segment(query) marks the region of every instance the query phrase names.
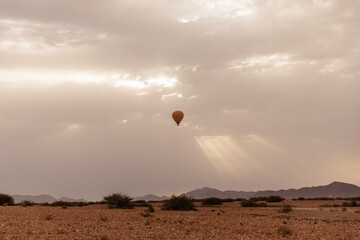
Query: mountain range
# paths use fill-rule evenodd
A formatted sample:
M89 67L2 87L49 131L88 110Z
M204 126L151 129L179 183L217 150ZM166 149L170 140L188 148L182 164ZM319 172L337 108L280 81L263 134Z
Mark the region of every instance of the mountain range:
M329 184L324 186L305 187L297 189L278 190L256 191L238 191L232 190L222 191L212 188L205 187L200 189L197 189L184 194L195 199L202 199L212 197L220 198L223 199L230 198L234 199L239 198L244 198L248 199L252 197L266 196L277 195L287 199L302 197L308 198L327 197L360 197L360 187L352 184L340 182L333 182ZM167 197L159 197L155 195L152 194L141 197L134 198L137 200L155 201L163 200Z
M43 195L35 195L37 196L29 195L13 195L14 201L15 203L19 203L22 201L26 200L31 201L35 203L43 203L47 202L48 203L52 203L56 201L71 202L86 202L86 200L82 199L74 199L66 197L64 197L57 199L49 195L41 194Z
M224 199L227 198L249 198L253 197L277 195L287 199L302 197L308 198L325 197L360 197L360 187L352 184L339 182L334 182L330 184L323 186L308 187L304 187L299 189L275 190L277 191L272 190L252 192L252 191L247 192L245 191L220 191L216 189L208 188L204 188L191 191L185 194L190 197L197 199L201 199L209 197L215 197Z
M247 199L253 197L277 195L287 199L302 197L306 198L329 197L360 197L360 187L353 184L338 182L333 182L324 186L305 187L297 189L277 190L255 191L238 191L232 190L222 191L212 188L205 187L200 189L197 189L184 194L195 199L202 199L211 197L215 197L223 199L230 198L234 199L239 198L245 198ZM77 202L87 202L83 199L75 199L64 197L57 199L49 195L40 195L36 196L26 195L13 195L15 203L18 203L24 200L29 200L38 203L42 203L46 202L51 203L56 201ZM139 200L152 201L161 201L170 198L166 196L158 196L153 194L149 194L144 196L134 198L135 201Z

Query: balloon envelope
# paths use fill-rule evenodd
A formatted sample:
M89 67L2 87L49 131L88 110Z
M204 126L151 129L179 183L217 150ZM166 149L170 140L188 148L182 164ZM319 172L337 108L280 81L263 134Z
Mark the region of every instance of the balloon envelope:
M174 120L177 124L179 127L179 125L182 120L184 116L183 112L179 111L174 111L176 112L173 112L172 116Z

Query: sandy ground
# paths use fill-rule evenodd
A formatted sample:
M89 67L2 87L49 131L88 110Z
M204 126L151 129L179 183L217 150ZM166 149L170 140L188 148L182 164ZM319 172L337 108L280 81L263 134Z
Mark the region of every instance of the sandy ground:
M0 207L0 239L124 239L360 239L360 208L346 208L318 207L324 204L342 203L344 201L290 201L286 203L293 205L295 209L289 213L279 213L279 209L273 207L263 208L242 208L238 202L226 203L220 206L206 207L198 207L198 211L180 212L160 210L161 204L154 204L155 212L148 216L141 215L147 208L141 207L129 210L109 209L104 205L80 207L70 207L66 209L59 207L34 206L30 207L12 206Z

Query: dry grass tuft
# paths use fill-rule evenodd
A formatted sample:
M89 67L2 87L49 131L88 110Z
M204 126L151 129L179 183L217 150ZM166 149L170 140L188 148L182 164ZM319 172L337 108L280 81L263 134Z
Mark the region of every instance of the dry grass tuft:
M152 215L150 213L146 212L143 212L140 214L144 217L151 217Z
M107 234L103 234L99 236L99 239L102 240L110 240L110 238Z
M292 228L291 230L288 226L281 225L283 226L280 226L277 230L277 231L279 234L284 236L285 235L289 235L293 234Z
M291 205L285 204L287 205L283 205L281 209L280 208L279 212L284 213L288 213L292 211L293 210Z
M106 216L102 216L102 215L99 217L100 221L107 222L108 221L108 217Z

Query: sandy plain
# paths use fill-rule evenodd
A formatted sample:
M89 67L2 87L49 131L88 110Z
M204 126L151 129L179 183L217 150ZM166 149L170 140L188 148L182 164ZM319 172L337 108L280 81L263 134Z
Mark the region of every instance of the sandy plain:
M341 207L320 207L321 205L337 203L341 205L343 201L290 201L284 202L293 206L293 211L289 213L280 213L278 208L274 207L258 208L245 208L240 206L239 202L224 203L220 206L201 207L197 202L198 211L169 211L161 210L161 203L154 203L155 212L147 216L145 207L138 207L130 210L116 209L109 209L104 205L96 205L81 207L72 207L64 208L60 207L38 206L25 207L19 206L0 206L0 239L103 239L229 239L360 239L360 207L349 207L345 209Z

